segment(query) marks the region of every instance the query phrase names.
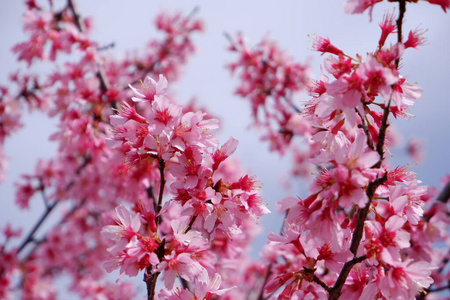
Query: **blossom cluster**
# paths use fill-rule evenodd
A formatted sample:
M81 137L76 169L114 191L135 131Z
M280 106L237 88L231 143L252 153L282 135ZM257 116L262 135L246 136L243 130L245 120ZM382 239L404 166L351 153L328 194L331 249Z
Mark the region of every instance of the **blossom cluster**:
M364 11L369 10L369 15L372 20L372 13L374 5L383 1L384 0L347 0L344 4L344 9L346 13L353 14L363 13ZM450 8L450 0L424 0L431 4L439 5L446 13L448 8ZM406 0L403 2L409 2L413 3L419 1L413 0ZM391 3L395 1L389 0Z
M323 37L314 36L313 50L330 55L325 58L324 69L329 74L323 74L320 80L309 82L307 87L311 98L302 105L294 108L292 99L280 105L276 96L272 96L275 106L270 106L266 100L271 91L276 91L287 75L282 72L290 67L282 66L278 80L271 80L274 76L266 72L269 63L261 62L260 53L255 50L249 50L238 36L238 47L231 45L231 51L239 51L241 56L232 66L233 70L241 69L241 83L235 92L250 100L252 106L264 111L267 123L276 123L278 137L289 131L289 137L278 143L279 153L293 153L296 169L303 169L303 175L315 167L317 175L310 188L310 195L304 199L289 197L279 202L279 207L286 217L280 234L271 233L264 254L267 260L265 293L267 297L281 299L375 299L412 299L435 282L436 286L444 285L440 272L445 267L446 251L430 253L430 249L440 243L447 243L449 219L445 212L449 208L433 198L435 191L426 189L407 166L391 167L385 157L387 149L392 144L393 138L388 130L390 116L397 118L408 118L408 109L421 95L422 89L406 79L399 71L399 61L406 49L419 47L426 41L420 28L410 31L406 40L400 39L394 44L386 45L387 38L400 31L393 14L387 13L380 24L381 34L376 50L364 56L352 57ZM295 137L301 138L303 159L298 160L298 147L293 143ZM284 93L299 92L302 87L286 87ZM272 122L277 113L285 118L285 122ZM349 1L347 5L360 4L364 1ZM261 47L268 52L271 48L263 42ZM248 76L248 68L256 69L252 76ZM266 131L270 134L275 131L267 126ZM429 229L437 234L427 235ZM440 207L444 211L436 212L436 207ZM261 82L267 83L262 91ZM255 95L264 100L257 102ZM301 170L291 174L302 174ZM298 66L291 62L284 63Z
M308 150L302 145L291 142L295 136L308 137L312 132L309 123L299 116L300 107L296 106L295 101L306 90L311 73L309 65L295 62L293 58L279 48L275 42L265 37L256 47L251 47L240 32L232 42L228 50L239 55L237 60L227 66L234 75L239 75L240 84L235 90L235 94L250 100L253 124L257 129L261 129L263 133L261 140L268 142L270 150L281 154L292 153L295 158L291 173L295 176L307 177L310 172L306 159Z
M129 85L135 95L132 99L134 105L124 102L117 114L110 116L111 122L114 126L109 144L123 152L124 159L131 168L158 169L160 174L151 185L152 190L149 202L140 202L130 210L121 205L116 208L117 224L104 227L101 234L115 242L108 250L113 258L105 266L108 271L120 268L121 275L136 276L140 270L144 270L147 281L161 274L165 286L159 293L160 298L192 297L202 299L230 292L236 295L240 290L230 291L237 286L235 279L245 258L243 254L254 234L258 218L270 212L262 201L256 179L247 175L236 178L236 172L227 175L227 158L235 151L238 142L233 137L220 147L213 131L218 128L218 120L209 118L203 111L184 112L182 107L171 101L167 91L168 81L160 74L158 82L147 76L140 87ZM178 282L178 287L174 288L175 278L180 278L182 282ZM183 288L183 281L190 289Z
M16 203L21 210L42 206L42 215L35 220L28 232L17 227L17 224L2 224L0 247L0 299L55 299L62 291L57 287L59 278L67 279L67 291L87 299L121 299L132 298L136 293L134 285L124 282L119 286L108 280L101 264L109 258L105 250L109 244L100 234L102 227L110 221L108 213L121 203L129 203L139 199L149 200L147 190L159 171L148 165L132 168L124 162L122 152L104 145L111 128L109 117L119 100L128 98L131 92L127 87L129 82L135 82L149 74L164 73L175 81L186 62L195 50L192 38L194 34L202 30L202 22L193 16L186 17L178 13L160 13L154 25L162 32L161 38L149 41L144 51L118 59L109 54L111 46L102 46L91 38L92 21L81 16L75 2L71 0L59 2L27 0L23 22L28 39L13 47L19 62L25 62L27 69L10 75L10 85L0 87L0 180L6 176L7 161L3 149L10 136L21 129L26 110L43 112L56 123L55 131L51 136L51 141L57 144L58 152L50 159L40 160L31 174L23 175L20 181L16 183ZM39 70L40 65L47 65L46 71L34 75L31 70Z

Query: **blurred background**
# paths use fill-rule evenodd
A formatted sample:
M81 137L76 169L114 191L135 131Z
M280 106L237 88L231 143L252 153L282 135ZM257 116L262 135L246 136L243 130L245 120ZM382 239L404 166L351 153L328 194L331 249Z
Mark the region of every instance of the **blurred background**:
M225 66L236 59L236 55L226 50L228 42L223 33L233 34L242 31L251 45L257 45L266 34L299 62L304 63L308 61L313 71L313 78L319 78L323 56L311 50L312 40L308 35L317 34L323 37L329 37L334 44L352 56L373 51L377 45L380 33L378 24L386 11L395 8L395 3L384 2L374 7L372 23L366 11L363 15L346 15L342 8L343 0L337 1L322 0L310 1L285 0L281 1L206 1L162 1L78 0L79 12L84 16L93 18L93 39L98 41L99 45L116 44L105 54L119 57L128 52L143 49L149 39L157 36L153 23L155 16L162 10L182 12L186 15L198 7L197 16L205 21L205 32L194 36L198 51L185 68L179 82L169 84L181 104L195 97L198 102L221 120L220 142L224 143L231 135L240 141L235 155L249 174L256 175L262 183L263 196L273 214L260 219L265 231L256 242L252 253L255 257L264 244L268 231L279 231L283 217L277 213L274 204L287 195L304 197L308 194L306 182L297 182L290 191L280 184L281 176L289 170L289 158L268 151L268 145L259 141L259 133L247 127L250 123L250 104L232 93L238 84L237 76L233 78ZM410 112L415 116L408 120L394 120L395 127L401 139L398 147L391 149L393 166L411 163L412 169L425 184L439 186L439 179L450 172L450 101L449 97L450 79L450 18L439 6L420 1L416 4L408 4L404 26L405 34L419 26L426 31L427 44L418 50L408 49L404 56L401 74L425 89L423 95ZM0 228L8 221L28 229L41 212L41 203L32 203L28 212L19 211L14 204L14 184L22 174L32 172L38 158L49 158L56 152L56 145L48 141L48 136L54 132L54 122L42 114L32 113L24 118L25 127L6 142L6 155L10 158L8 178L0 184ZM26 39L22 29L21 17L25 7L23 1L0 0L0 84L8 87L8 76L14 71L27 69L25 63L18 63L11 50L12 46ZM411 137L421 142L424 155L423 160L415 165L405 150Z

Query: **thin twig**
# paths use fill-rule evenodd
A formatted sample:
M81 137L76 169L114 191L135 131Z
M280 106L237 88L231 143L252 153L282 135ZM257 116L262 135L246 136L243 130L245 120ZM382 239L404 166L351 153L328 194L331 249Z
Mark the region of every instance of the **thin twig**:
M161 222L161 217L159 214L162 208L162 204L164 191L166 181L164 171L165 173L165 162L163 159L159 159L159 166L158 168L160 172L160 187L158 201L156 213L157 214L156 223L158 226Z
M397 31L397 41L399 44L402 43L403 39L402 32L402 27L403 23L404 15L406 11L406 0L398 0L399 4L399 15L397 21L396 19ZM399 65L400 58L397 58L395 61L396 69L398 69Z
M272 263L270 263L267 268L267 271L261 286L261 289L259 294L257 300L265 300L264 295L264 288L271 274L272 267Z
M361 114L358 109L355 109L355 110L360 117L362 123L357 126L361 128L362 128L367 138L367 143L368 147L372 150L375 150L374 143L373 145L372 137L369 130L364 118Z
M18 248L17 254L18 253L20 253L25 247L28 243L34 240L34 235L41 226L48 216L53 210L57 205L60 202L56 201L50 205L48 206L43 214L39 219L24 241L21 244Z
M57 198L52 204L48 205L46 205L46 209L43 214L38 220L26 238L20 245L18 249L18 253L19 253L25 248L27 244L34 240L34 235L41 226L45 220L48 216L60 202ZM88 155L86 156L85 156L82 164L77 168L76 173L78 176L84 168L90 163L91 159L92 158ZM72 180L72 181L68 183L64 190L66 191L70 190L75 183L76 182ZM45 196L45 192L43 195Z
M78 29L81 33L83 33L87 30L78 11L77 4L76 6L75 0L68 0L68 7L71 11L74 17L75 23ZM97 75L100 81L100 87L102 92L106 97L105 93L109 90L110 86L109 81L107 77L104 69L101 64L97 61L97 66L98 70Z
M115 44L116 43L112 42L108 44L97 48L98 51L102 51L116 47L115 46Z

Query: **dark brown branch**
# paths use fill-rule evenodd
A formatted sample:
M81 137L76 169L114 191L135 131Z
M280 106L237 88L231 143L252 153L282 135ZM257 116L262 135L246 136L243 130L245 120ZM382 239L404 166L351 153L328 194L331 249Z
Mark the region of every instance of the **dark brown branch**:
M288 96L285 96L281 97L285 100L296 113L301 114L302 112L302 110L296 106L296 105L292 103L293 102L286 97Z
M18 249L18 253L19 253L25 248L27 244L33 241L34 241L34 236L37 231L49 215L60 202L57 198L52 204L46 205L46 210L36 223L26 238L20 245ZM90 163L91 159L92 158L88 155L88 156L84 157L83 163L77 168L76 173L78 176L82 170ZM75 182L73 181L72 181L66 185L65 191L67 191L73 186ZM42 190L41 194L45 197L46 197L44 191ZM48 204L48 200L47 199L43 200Z
M191 219L186 229L185 228L184 234L185 234L191 230L194 223L197 217L197 215L194 215Z
M165 162L163 159L159 159L159 166L158 168L160 172L160 188L159 192L158 201L157 207L156 214L158 215L156 219L156 223L158 226L161 222L161 217L159 214L162 208L162 204L164 191L166 181L164 171L165 173Z
M45 187L41 179L39 179L40 184L39 182L40 187L39 185L39 190L41 194L44 204L47 210L49 208L50 204L48 200L48 198L45 192Z
M362 238L364 227L364 223L367 217L376 189L387 181L387 173L385 173L383 177L378 178L374 181L369 183L366 192L368 199L365 207L359 210L350 248L351 252L356 256L357 250L360 244ZM379 161L371 168L380 168L384 159L384 148L386 137L386 131L389 125L388 118L390 113L391 97L384 109L378 138L376 148L376 150L380 156ZM339 299L341 292L349 273L355 264L362 261L366 258L364 256L360 258L355 258L345 264L335 284L329 293L329 299L334 300ZM398 0L399 4L399 15L397 21L398 43L402 43L402 27L404 15L406 8L406 0ZM394 62L398 70L399 58ZM360 260L360 259L364 257L364 259Z
M270 263L267 268L267 271L261 286L260 292L258 296L257 300L264 300L264 288L272 272L272 263Z
M323 288L330 293L332 292L332 288L326 284L315 275L314 270L309 269L305 267L304 268L304 272L309 275L312 276L312 280Z
M377 179L369 184L366 191L366 194L369 200L364 208L359 209L354 233L353 234L351 243L350 250L355 256L350 262L345 263L333 287L329 293L329 300L335 300L340 298L341 291L350 272L353 267L356 263L362 262L365 258L365 256L360 257L356 257L357 250L360 244L363 235L364 227L364 222L366 221L373 197L377 188L384 183L387 179L387 173L382 177Z
M384 147L386 135L386 131L389 125L388 118L390 111L391 97L384 109L382 118L382 122L380 128L379 134L377 142L376 150L380 156L380 158L378 162L372 167L374 168L380 168L383 161L385 157L384 156Z
M355 256L360 243L362 238L364 227L364 223L367 218L368 213L370 208L373 197L377 188L381 185L385 183L387 179L387 172L383 177L379 178L374 181L369 183L366 192L366 194L369 200L367 201L366 206L358 211L357 221L355 230L353 234L350 250Z
M70 212L65 215L58 223L53 226L53 228L57 228L63 225L69 218L75 214L75 212L85 204L87 199L85 198L84 198L79 205L74 206L70 211ZM33 238L32 241L36 242L34 243L34 247L32 248L24 259L24 261L28 260L28 259L34 252L39 245L47 240L47 239L45 236L43 239L36 241Z
M397 31L397 41L398 43L402 43L403 39L402 34L402 27L403 23L404 15L406 11L406 0L398 0L399 4L399 15L397 21L396 19ZM400 58L397 58L395 62L396 68L398 70Z
M192 291L190 287L189 282L180 276L179 278L181 283L182 287L187 290Z
M75 0L68 0L68 7L72 13L74 18L75 23L78 29L82 34L83 33L87 30L84 24L80 14L79 14L77 6L75 2ZM99 62L97 64L98 69L97 76L99 78L100 82L100 87L103 94L104 94L109 90L110 86L109 81L103 68Z
M382 121L378 138L376 150L380 155L380 159L378 163L374 167L379 169L384 159L384 148L386 132L387 128L389 125L388 121L388 117L390 112L391 97L388 102L383 111ZM398 0L399 4L399 15L396 21L397 27L397 42L402 44L402 28L404 15L406 11L406 0ZM397 70L399 66L400 57L394 62Z
M155 296L155 290L157 282L158 277L160 274L160 272L152 272L152 266L148 266L144 275L144 282L146 283L148 300L153 300ZM164 257L165 241L166 240L163 240L158 247L158 248L155 252L158 257L159 260L162 261Z
M148 295L147 299L149 300L153 300L155 296L155 289L157 281L157 279L160 273L159 272L155 273L148 273L149 272L151 272L151 268L147 268L147 272L148 274L144 274L144 282L146 282L147 290L147 295Z
M115 47L115 43L113 42L112 42L108 44L97 48L98 51L104 51Z
M25 248L28 243L34 240L34 235L41 226L48 216L53 210L57 205L60 202L56 201L51 204L52 205L47 206L46 210L34 226L26 238L21 244L18 249L17 253L19 253Z
M74 0L68 0L68 7L71 11L73 15L75 23L77 27L80 32L85 32L86 30L85 26L78 11L76 4Z
M447 182L447 183L444 188L441 192L437 198L438 201L445 203L447 203L450 198L450 182Z
M363 261L367 258L366 257L364 254L364 256L358 257L353 258L352 260L344 264L344 265L335 284L331 290L329 290L329 298L330 300L334 300L339 299L343 285L344 285L347 277L354 265Z
M355 110L360 118L362 123L357 126L360 128L362 128L367 138L367 143L368 147L372 150L375 150L374 143L373 145L372 137L370 133L367 125L364 118L363 117L360 112L356 109Z

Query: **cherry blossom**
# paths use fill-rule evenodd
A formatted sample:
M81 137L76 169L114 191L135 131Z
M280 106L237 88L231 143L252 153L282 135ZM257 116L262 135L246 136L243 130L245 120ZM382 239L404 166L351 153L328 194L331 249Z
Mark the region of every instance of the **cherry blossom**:
M152 77L147 76L143 82L141 82L142 88L136 88L130 85L129 86L132 90L136 96L131 99L136 102L150 101L151 103L157 97L165 95L165 93L168 84L167 80L164 75L160 74L158 82L151 78Z

